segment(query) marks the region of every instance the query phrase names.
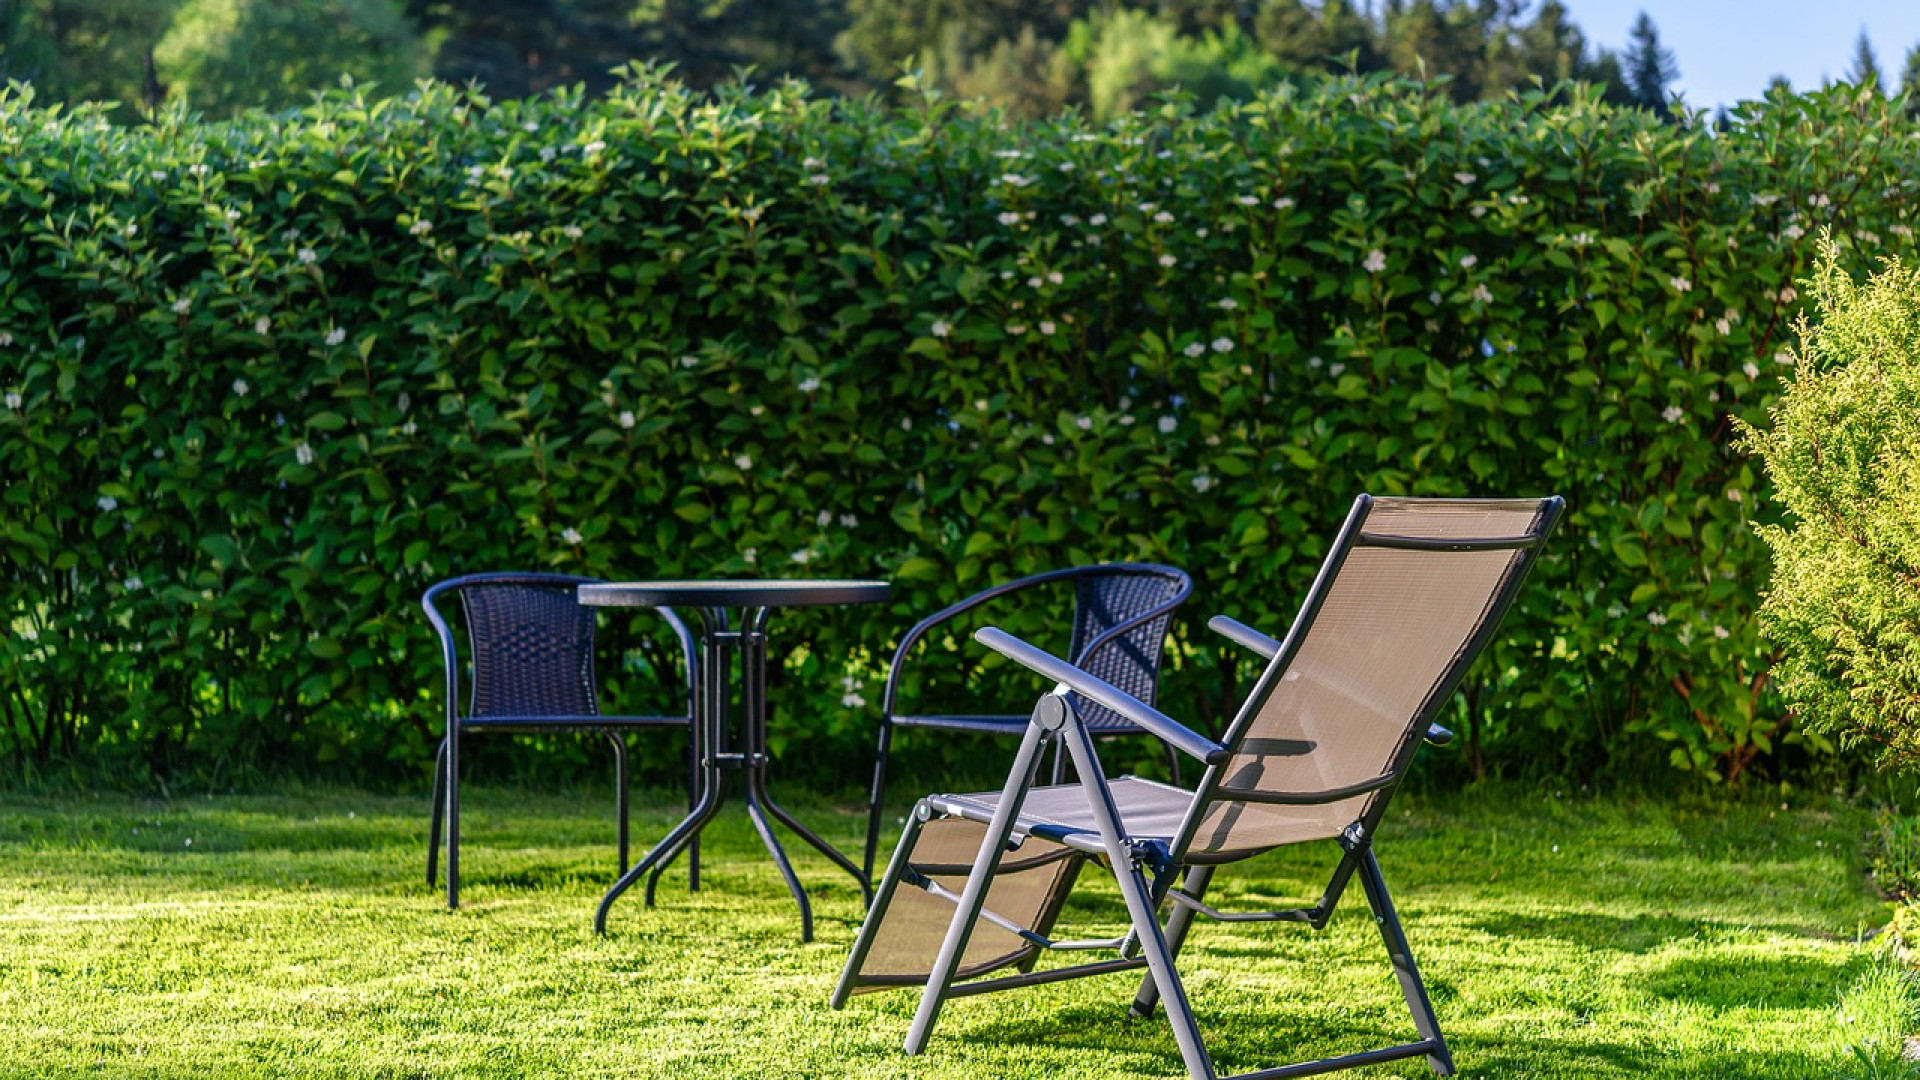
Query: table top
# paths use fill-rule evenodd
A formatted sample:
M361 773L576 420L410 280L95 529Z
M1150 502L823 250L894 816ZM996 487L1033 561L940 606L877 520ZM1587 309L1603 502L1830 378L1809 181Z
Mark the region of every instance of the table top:
M873 580L760 580L672 581L645 581L584 584L578 588L578 603L589 606L622 607L646 606L735 607L797 607L884 602L892 596L889 582Z

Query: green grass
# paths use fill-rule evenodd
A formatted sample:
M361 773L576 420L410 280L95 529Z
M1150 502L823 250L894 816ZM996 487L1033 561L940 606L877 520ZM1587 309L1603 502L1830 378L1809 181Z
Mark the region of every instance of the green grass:
M843 1013L825 1004L862 913L853 883L810 852L799 864L815 898L818 940L802 946L794 908L736 805L707 836L704 891L691 896L677 871L654 911L632 894L615 908L609 937L591 934L591 911L613 868L609 800L469 789L463 909L448 914L422 880L426 801L336 791L269 799L0 798L0 1076L199 1077L1179 1077L1182 1065L1164 1022L1127 1023L1132 980L1114 975L950 1003L925 1057L899 1052L915 996L901 991L861 996ZM1402 799L1381 838L1381 859L1465 1077L1626 1078L1910 1076L1897 1051L1916 1023L1910 980L1860 936L1889 917L1866 884L1859 852L1874 823L1865 810L1552 798L1508 792ZM1324 933L1297 926L1201 924L1183 961L1190 991L1222 1071L1246 1070L1408 1039L1411 1030L1357 886ZM1280 852L1219 875L1215 902L1248 907L1316 894L1330 861L1324 850ZM1090 871L1068 916L1090 935L1124 920L1116 890ZM859 826L850 808L803 802L795 810L853 851ZM636 816L636 838L657 837L673 817L661 795ZM1427 1077L1419 1061L1353 1075Z

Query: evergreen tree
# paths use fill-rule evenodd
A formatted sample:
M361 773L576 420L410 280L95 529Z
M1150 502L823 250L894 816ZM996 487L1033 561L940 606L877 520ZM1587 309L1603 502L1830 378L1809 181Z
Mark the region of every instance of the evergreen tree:
M1668 87L1680 74L1673 52L1662 47L1657 28L1644 9L1638 15L1629 33L1629 44L1622 62L1627 86L1635 103L1664 117L1671 115L1668 99Z
M1920 44L1916 44L1907 54L1902 74L1900 90L1905 96L1908 116L1920 116Z
M1876 88L1884 88L1886 84L1875 53L1866 30L1862 28L1855 45L1853 64L1848 74L1849 81L1858 86L1872 86Z

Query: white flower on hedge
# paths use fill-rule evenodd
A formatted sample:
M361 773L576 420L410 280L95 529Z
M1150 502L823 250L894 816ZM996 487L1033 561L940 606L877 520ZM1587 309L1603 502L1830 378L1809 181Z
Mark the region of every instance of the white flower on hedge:
M549 163L553 161L557 155L557 149L552 146L543 146L538 153L539 159L544 163Z
M823 186L831 183L831 178L826 174L821 173L812 175L808 178L808 182L815 186Z
M265 316L258 317L253 325L256 333L263 336L268 334L271 329L271 320Z
M582 543L583 538L576 528L570 526L563 530L561 537L563 541L570 545L576 546Z
M295 447L295 456L298 464L304 466L311 465L314 460L314 452L309 444L303 441Z
M1176 257L1170 254L1162 254L1157 260L1159 265L1164 268L1171 268L1176 265L1178 261Z
M809 375L809 376L801 380L797 385L798 390L805 394L813 394L821 388L821 380L816 376Z
M1209 490L1215 483L1214 479L1208 474L1203 472L1194 476L1191 481L1193 488L1199 493L1203 493Z
M1810 206L1816 208L1825 208L1830 206L1830 199L1825 193L1817 193L1809 197L1808 201Z
M1471 297L1474 301L1484 304L1492 302L1493 296L1488 287L1483 283L1476 285Z
M126 578L123 584L124 589L129 592L141 591L144 587L144 581L137 575Z
M1025 335L1024 334L1028 328L1023 324L1007 324L1004 329L1008 335L1015 336Z
M904 431L912 431L912 421L910 417L901 419L901 429Z
M1723 626L1716 624L1712 629L1712 633L1716 639L1724 640L1730 637L1730 631Z
M324 340L325 344L331 347L339 346L346 338L346 333L344 329L336 327L329 331Z
M1083 415L1075 418L1075 425L1081 430L1090 430L1092 423L1091 418Z
M1782 233L1787 239L1796 241L1805 235L1805 230L1797 224L1793 224L1788 226Z
M1777 351L1773 358L1776 363L1785 366L1791 366L1795 364L1795 358L1791 352L1784 350Z
M1683 276L1675 276L1669 278L1669 285L1675 292L1684 293L1690 291L1692 287L1690 280Z
M1049 336L1054 335L1056 328L1055 323L1049 320L1043 320L1038 324L1038 328L1041 334Z
M434 227L431 221L423 219L418 219L412 223L409 229L410 234L417 237L421 236L425 236L431 233Z
M1152 219L1155 223L1166 224L1171 223L1175 217L1169 212L1163 210L1155 213Z
M1009 173L1003 175L1000 179L1002 183L1015 187L1025 187L1033 182L1032 178L1026 177L1013 173Z
M1621 604L1617 602L1606 608L1606 613L1609 618L1617 620L1623 617L1626 612L1626 608Z
M1685 411L1677 405L1669 405L1661 413L1663 419L1670 424L1680 424L1685 417Z
M1731 502L1738 504L1742 503L1744 499L1744 494L1739 489L1729 488L1725 490L1725 497Z
M750 547L743 550L741 554L742 560L749 564L756 564L758 555L757 548Z
M23 402L23 396L17 391L9 391L5 393L4 401L7 408L16 411L22 410Z
M1277 209L1284 211L1295 207L1295 200L1290 197L1283 197L1274 201L1273 206Z
M1063 284L1064 280L1064 275L1058 271L1051 271L1046 276L1047 281L1055 285Z
M184 296L177 299L171 306L171 310L178 315L186 315L190 310L192 306L192 302L190 298Z
M636 418L633 412L629 410L623 410L618 417L618 424L624 429L633 429L636 425Z
M1647 615L1647 621L1654 626L1662 626L1667 624L1669 620L1666 614L1659 612L1649 612Z
M804 159L801 167L808 172L813 172L818 171L824 168L825 164L821 159L809 156Z
M1470 216L1477 219L1483 217L1487 212L1487 208L1483 205L1474 205L1470 211Z
M944 338L948 337L951 331L951 325L945 321L936 319L931 325L930 332L935 338Z
M1246 207L1251 207L1257 205L1260 201L1258 197L1247 195L1236 197L1235 201L1240 205Z
M1461 171L1454 174L1454 178L1459 184L1468 185L1475 183L1477 179L1476 175L1470 172Z
M1139 212L1144 215L1153 213L1157 208L1157 204L1150 202L1143 202L1137 205Z
M1021 219L1021 215L1015 212L1007 211L999 214L996 219L1001 226L1006 227L1011 227L1020 223Z
M582 154L585 156L591 156L599 154L605 150L607 145L604 141L596 139L585 144L582 148Z
M417 431L417 425L413 420L409 419L400 429L402 434L409 437L413 436Z
M741 454L734 459L734 463L739 470L743 472L751 470L753 463L752 458L746 454Z
M1725 316L1715 321L1715 327L1719 335L1724 336L1730 335L1731 331L1731 323Z
M694 355L684 355L679 358L680 363L683 368L692 368L698 365L699 361L698 357Z
M1791 286L1787 286L1780 289L1777 295L1781 303L1791 303L1797 300L1797 290Z
M1752 361L1747 361L1742 364L1742 370L1749 380L1757 380L1760 375L1760 370L1757 364Z
M1477 256L1470 253L1460 258L1459 265L1464 269L1470 269L1476 265L1478 261Z
M188 167L188 173L196 177L204 177L210 172L209 167L203 163L196 163Z
M1183 353L1190 358L1197 358L1203 355L1206 350L1206 346L1202 342L1195 341L1184 348Z
M838 523L842 528L851 529L858 527L858 519L856 515L849 513L843 513L838 516Z
M117 499L110 495L102 495L95 501L101 512L111 512L118 507Z
M164 170L156 169L151 171L150 176L152 180L157 182L166 180L169 174Z
M299 249L296 256L299 262L306 265L313 265L317 260L317 254L313 248L308 247L304 247Z
M1170 434L1177 428L1177 419L1171 415L1162 415L1157 422L1157 429L1164 434Z
M832 523L833 515L831 511L827 510L821 510L816 517L816 525L820 528L826 528Z
M245 397L249 391L249 385L244 378L236 378L232 384L232 390L235 395L241 397Z
M1239 306L1237 302L1234 298L1228 297L1218 301L1216 305L1219 309L1227 311L1235 310Z
M813 552L807 549L800 549L790 553L790 559L793 563L804 565L810 562L814 557Z
M1088 219L1089 225L1098 227L1106 224L1109 219L1104 213L1097 213Z
M579 240L584 234L583 229L576 225L567 225L562 228L562 234L569 239Z
M855 692L849 692L840 699L843 707L852 708L858 708L863 707L866 703L865 699L859 694Z
M1371 274L1378 274L1384 271L1387 265L1387 260L1384 252L1379 249L1372 249L1368 254L1362 265L1365 270Z
M1038 275L1033 275L1028 278L1026 282L1029 288L1037 289L1041 287L1044 279Z
M1220 337L1213 340L1210 344L1211 349L1216 353L1224 354L1232 351L1236 344L1230 339L1226 337Z

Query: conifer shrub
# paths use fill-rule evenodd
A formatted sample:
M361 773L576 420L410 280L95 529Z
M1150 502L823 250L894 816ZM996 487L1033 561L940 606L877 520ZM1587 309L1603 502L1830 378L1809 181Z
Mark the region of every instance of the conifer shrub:
M1842 267L1840 252L1828 241L1809 283L1816 309L1801 326L1800 364L1771 412L1770 428L1745 428L1745 443L1761 457L1786 520L1758 530L1773 555L1773 577L1759 612L1761 628L1782 647L1775 674L1782 697L1809 726L1846 744L1865 746L1884 764L1910 769L1920 765L1920 266L1895 257L1864 282L1856 283Z

